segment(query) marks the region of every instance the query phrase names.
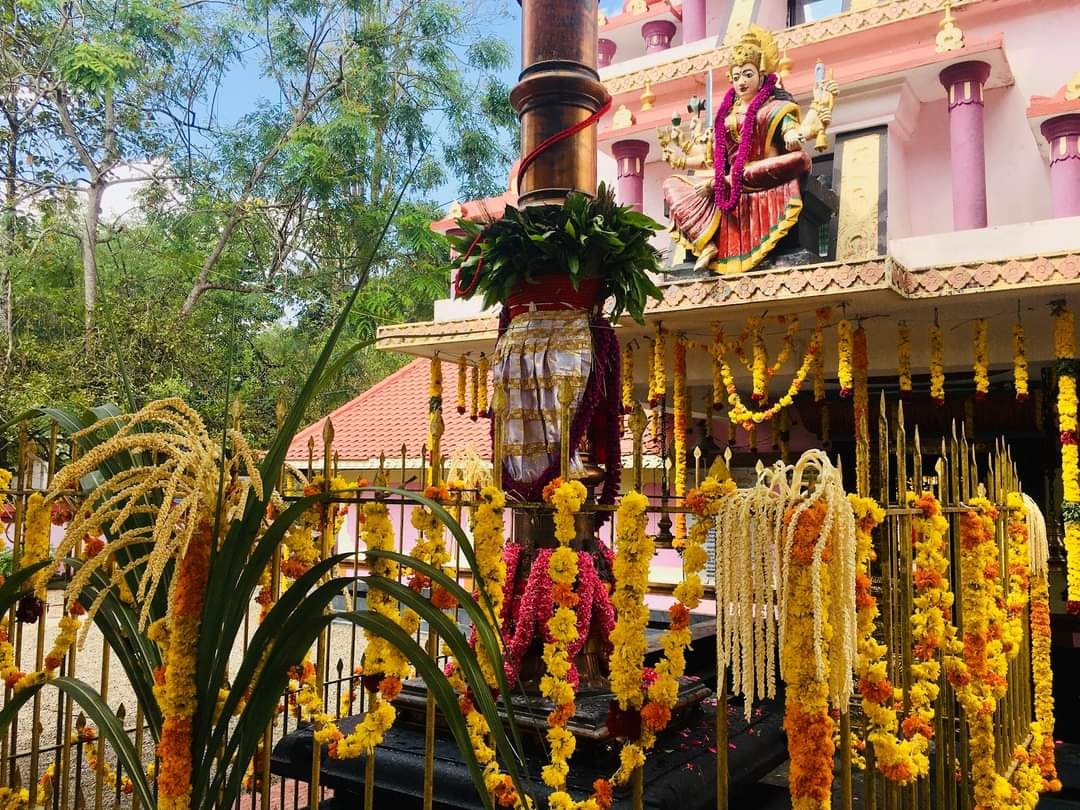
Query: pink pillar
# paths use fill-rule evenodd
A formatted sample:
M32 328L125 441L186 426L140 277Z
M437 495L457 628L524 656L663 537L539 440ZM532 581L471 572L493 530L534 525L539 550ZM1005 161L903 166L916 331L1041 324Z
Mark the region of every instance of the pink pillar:
M952 65L942 71L939 78L946 90L948 98L954 230L985 228L987 223L986 175L984 146L983 99L983 85L990 74L990 65L980 61L968 61Z
M617 49L616 43L610 39L600 38L598 41L598 68L602 68L610 66Z
M645 44L645 50L646 54L662 51L670 48L671 41L676 31L676 26L670 20L652 20L643 25L641 31Z
M706 0L684 0L682 6L683 40L684 44L701 40L706 37Z
M649 151L649 144L643 140L629 139L612 143L612 153L617 162L617 200L622 205L631 206L638 212L643 211L643 184L645 160Z
M1065 217L1080 216L1080 113L1070 113L1051 118L1042 123L1040 129L1050 146L1050 161L1052 212L1053 217Z

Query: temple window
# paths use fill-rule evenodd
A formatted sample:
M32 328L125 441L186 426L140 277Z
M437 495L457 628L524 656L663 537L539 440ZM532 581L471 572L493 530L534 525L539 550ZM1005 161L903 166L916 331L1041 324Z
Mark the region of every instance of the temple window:
M850 0L788 0L788 25L793 26L815 21L841 13L849 8Z

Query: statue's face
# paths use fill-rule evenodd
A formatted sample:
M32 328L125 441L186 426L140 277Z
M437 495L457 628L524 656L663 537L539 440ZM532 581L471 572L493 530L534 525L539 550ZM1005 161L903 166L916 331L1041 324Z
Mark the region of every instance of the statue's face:
M761 87L761 79L759 71L755 65L747 63L732 70L731 75L732 84L739 98L745 101L751 100Z

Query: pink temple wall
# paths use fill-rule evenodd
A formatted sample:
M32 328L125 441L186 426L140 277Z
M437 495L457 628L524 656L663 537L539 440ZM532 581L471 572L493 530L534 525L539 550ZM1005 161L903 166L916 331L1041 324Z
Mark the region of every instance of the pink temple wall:
M1037 145L1025 115L1031 95L1053 96L1076 70L1074 49L1055 45L1046 38L1049 30L1080 30L1080 4L1059 1L1018 6L1003 10L983 26L967 26L960 20L967 40L974 42L1004 33L1004 51L1015 80L1012 86L988 90L985 95L984 121L987 176L988 226L1022 223L1051 217L1049 168ZM947 112L943 89L941 100L921 104L912 140L898 150L896 140L890 142L890 184L902 173L909 187L895 196L890 188L889 221L890 238L925 235L951 230L952 214ZM906 205L898 204L906 196Z

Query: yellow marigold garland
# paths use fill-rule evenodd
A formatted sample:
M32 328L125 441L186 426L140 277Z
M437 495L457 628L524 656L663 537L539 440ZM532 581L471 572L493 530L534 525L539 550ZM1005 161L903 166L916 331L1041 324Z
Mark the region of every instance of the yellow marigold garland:
M937 406L943 405L945 400L944 378L944 339L943 330L936 321L931 327L929 335L930 347L930 396Z
M478 364L473 364L469 370L470 377L469 384L469 414L470 420L475 421L479 418L480 412L479 405L480 378Z
M928 769L929 761L921 739L917 742L897 737L899 725L896 712L891 705L894 689L887 673L886 646L876 641L874 631L879 612L876 598L872 595L870 567L876 556L873 549L872 532L884 519L885 513L874 499L848 495L856 521L856 575L855 584L857 616L857 650L855 672L867 725L865 735L867 742L871 744L877 769L889 779L899 783L907 783Z
M897 349L899 384L901 394L909 394L913 389L911 370L911 347L910 328L906 321L902 320L898 322L898 345Z
M718 411L723 410L726 397L725 387L720 359L723 353L723 340L721 330L715 330L709 349L711 374L711 388L712 408Z
M50 557L51 510L42 493L34 492L27 500L22 553L19 563L21 568L30 567ZM46 590L52 571L46 566L34 574L30 582L34 593L38 599L45 600Z
M960 531L964 658L966 682L955 678L957 699L965 710L969 731L971 768L976 806L996 808L1011 800L1014 791L1006 779L997 772L995 758L994 715L998 700L1006 693L1005 658L999 633L1004 618L997 601L1001 596L1000 581L992 573L996 571L998 562L993 523L997 511L987 499L976 496L962 515Z
M1018 320L1013 329L1013 371L1015 394L1016 399L1021 402L1026 401L1029 395L1029 375L1025 347L1025 331L1022 323Z
M1006 561L1006 569L1008 577L1008 589L1006 607L1006 619L1003 631L1003 643L1008 661L1014 659L1021 650L1023 639L1023 614L1029 600L1030 558L1026 512L1022 495L1018 492L1009 492L1005 498L1008 516L1007 531L1008 542Z
M1077 377L1078 365L1076 355L1073 312L1061 303L1054 308L1054 341L1058 375L1058 397L1057 401L1061 447L1063 499L1062 511L1065 527L1065 545L1067 569L1067 609L1070 614L1080 614L1080 459L1078 455L1077 416Z
M649 618L649 609L645 601L651 562L655 551L655 544L646 531L648 498L633 490L622 497L616 513L616 527L614 571L615 584L611 600L617 614L616 624L609 638L614 650L610 660L610 683L613 694L622 709L640 709L642 702L642 673L644 656L646 651L646 630Z
M628 341L622 348L621 373L621 404L623 413L628 414L633 410L634 401L633 396L633 347L632 343Z
M745 406L737 391L733 370L722 354L719 359L721 373L730 408L728 414L729 421L732 425L740 424L750 432L757 424L770 421L785 408L790 407L822 350L822 335L826 321L821 320L820 315L800 366L787 390L774 404L763 410L752 411ZM754 440L750 440L751 447L755 446Z
M479 383L477 390L477 407L479 415L484 416L488 416L489 407L488 382L490 371L490 362L486 354L482 353L479 360L477 372Z
M456 365L457 369L456 409L459 415L465 415L466 411L467 368L466 357L463 355L458 358Z
M853 387L852 368L852 332L851 323L846 318L842 318L837 324L838 375L841 397L850 396Z
M673 360L674 438L674 471L675 495L677 499L686 495L687 456L686 442L688 429L688 403L686 359L687 345L684 337L679 336L676 340L673 352ZM686 515L680 512L676 514L675 521L674 546L678 548L685 544L686 532Z
M989 392L987 333L988 329L986 319L980 318L975 320L974 327L973 341L975 358L973 366L976 391L976 399L981 400L985 398Z
M649 405L655 407L664 396L666 392L666 342L665 338L666 332L662 326L658 325L653 343L652 362L650 367L649 400Z
M504 591L507 574L504 556L504 524L503 513L506 503L505 494L497 487L489 485L482 488L472 514L472 532L479 577L484 587L484 592L491 607L490 612L485 601L479 601L491 625L498 628L504 601ZM478 647L478 659L486 680L491 687L496 687L498 682L488 654L481 643Z
M825 383L825 358L824 345L821 345L814 358L813 365L813 389L815 402L824 402L826 398ZM816 327L823 330L831 317L831 308L823 307L816 310Z

